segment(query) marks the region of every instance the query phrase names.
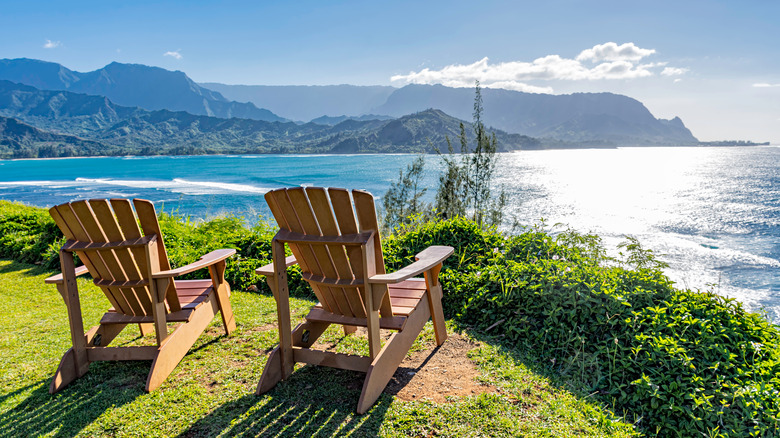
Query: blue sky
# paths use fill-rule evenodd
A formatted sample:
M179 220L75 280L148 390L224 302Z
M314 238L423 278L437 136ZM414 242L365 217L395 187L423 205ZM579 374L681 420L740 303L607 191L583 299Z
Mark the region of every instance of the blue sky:
M627 95L642 101L657 118L679 116L701 140L742 139L780 143L780 1L572 1L518 2L482 0L478 2L445 1L344 2L184 1L74 2L4 2L0 16L0 58L28 57L61 63L74 71L92 71L113 61L143 64L184 71L196 81L235 84L341 84L402 86L411 82L470 86L477 77L486 86L558 94L608 91Z

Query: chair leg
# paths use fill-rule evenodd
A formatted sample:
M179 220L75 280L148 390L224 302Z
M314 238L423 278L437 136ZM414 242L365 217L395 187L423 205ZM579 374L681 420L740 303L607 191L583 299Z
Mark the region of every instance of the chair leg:
M89 370L89 362L86 349L87 338L83 328L83 323L77 284L75 278L74 255L60 250L61 271L63 276L63 282L56 285L65 302L68 314L72 346L64 355L52 380L49 391L53 394L66 386L75 379L84 375Z
M279 347L277 346L272 351L267 361L260 379L257 386L255 394L260 395L272 389L276 384L282 380L282 374L281 355Z
M408 318L403 331L393 334L373 361L367 372L357 409L358 414L363 414L374 404L401 363L424 326L431 314L426 300L421 300L420 305Z
M438 275L442 268L441 263L424 273L427 291L427 298L430 309L434 329L435 337L437 345L442 345L448 336L446 330L445 319L444 319L442 302L443 292L441 285L438 279Z
M427 294L436 342L440 346L445 342L448 336L446 329L445 319L443 314L442 297L443 294L441 285L437 284L436 286L431 287Z
M224 275L226 268L226 262L222 261L213 266L209 267L209 271L215 289L217 301L224 327L227 335L229 335L236 329L236 325L229 297L230 293L230 286L225 280Z
M260 395L272 389L279 382L283 379L282 365L280 348L278 346L273 349L268 358L262 374L257 386L255 394ZM298 325L291 333L292 344L297 347L303 347L308 348L317 340L330 324L323 322L314 322L308 321ZM289 370L288 374L293 370ZM304 336L306 339L304 343Z
M179 363L215 316L217 311L217 303L212 294L208 302L202 304L193 314L190 321L180 326L161 343L157 356L154 360L146 384L146 391L151 391L159 387Z
M49 386L49 393L53 394L59 391L76 379L84 375L88 371L89 365L88 361L84 366L78 367L76 361L76 356L72 347L66 351L66 352L62 358Z

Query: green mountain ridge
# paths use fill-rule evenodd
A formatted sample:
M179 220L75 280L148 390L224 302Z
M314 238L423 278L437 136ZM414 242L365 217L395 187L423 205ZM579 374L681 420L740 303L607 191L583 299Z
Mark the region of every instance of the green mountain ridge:
M272 122L235 118L226 119L165 110L150 111L118 105L103 97L60 91L41 90L7 81L0 81L0 116L16 119L39 130L45 130L57 135L69 135L93 142L60 156L85 155L128 155L246 153L362 153L389 152L431 152L447 149L446 136L456 141L461 121L438 110L428 110L391 120L346 120L334 126L310 123ZM496 131L502 150L538 147L538 140L523 136ZM24 156L11 154L5 158L22 158L37 156L27 151ZM463 122L471 141L474 134L470 124Z
M142 108L148 111L165 110L226 119L236 118L283 122L288 121L270 111L275 111L293 120L310 120L318 124L334 125L349 118L360 121L395 118L435 108L458 119L470 119L474 89L412 84L403 87L338 85L328 86L247 86L210 83L198 85L183 72L138 64L111 63L102 68L86 73L76 72L56 63L23 58L19 59L0 59L0 78L33 86L40 89L73 92L105 97L115 104L130 108ZM552 147L630 146L694 145L699 142L678 118L667 120L655 118L641 102L626 96L610 93L536 94L501 89L485 88L482 92L484 103L483 121L487 126L509 133L545 139L544 143ZM361 135L352 139L353 145L344 145L344 150L371 148L375 140ZM88 120L85 129L105 129L105 124L112 121L111 114L104 114L105 120Z
M0 116L0 159L15 158L45 158L66 157L82 155L98 155L105 154L107 149L104 145L98 142L84 139L75 136L59 134L44 131L14 119Z

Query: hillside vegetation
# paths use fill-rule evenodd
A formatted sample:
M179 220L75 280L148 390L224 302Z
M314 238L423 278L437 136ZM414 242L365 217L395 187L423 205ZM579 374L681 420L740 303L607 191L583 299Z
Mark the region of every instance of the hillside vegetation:
M93 103L84 107L66 108L72 97L58 92L75 93L108 101L134 111L137 107L147 112L168 111L162 119L179 112L222 119L246 119L254 121L279 122L290 121L263 108L282 111L291 119L333 125L341 116L356 121L405 117L431 109L436 109L458 119L469 119L471 94L467 88L453 88L440 85L409 85L399 89L383 86L229 86L217 84L198 85L183 72L136 64L113 63L91 72L80 73L56 63L24 58L20 59L0 59L0 80L33 87L44 92L55 92L57 101L46 103L25 114L13 114L16 99L0 99L0 115L17 118L39 129L48 130L47 123L54 122L51 130L118 146L119 139L126 139L135 145L146 142L157 153L187 153L187 147L195 153L244 152L248 149L305 152L332 152L322 145L332 145L327 131L315 138L297 139L297 129L252 125L251 136L238 127L226 127L215 132L177 126L175 121L161 127L147 120L138 120L120 127L122 131L101 139L87 134L92 128L105 129L113 116L110 110L96 114L97 120L83 119L84 124L75 132L59 125L63 114L86 116ZM695 145L699 142L678 118L667 120L655 118L642 103L627 96L609 93L538 94L499 89L485 89L484 124L510 138L500 141L509 150L539 146L559 148L632 146ZM395 140L402 137L385 136L364 127L347 136L335 140L336 152L343 150L404 152L408 149L421 152L429 142L398 145ZM436 142L447 133L430 125L427 131L434 131L431 140L442 150L444 145ZM518 141L513 135L540 138L536 145ZM248 143L243 152L231 140ZM157 135L169 128L172 134L170 138ZM233 100L226 99L219 91L227 92Z
M481 227L460 217L448 220L409 224L382 242L388 269L395 269L411 261L416 253L429 245L451 245L457 249L441 271L446 316L457 326L508 351L517 351L527 368L556 377L569 391L598 400L602 407L622 416L643 434L663 436L777 436L780 432L780 331L761 316L744 311L740 303L711 293L677 289L663 274L651 252L632 241L624 248L625 256L618 260L607 258L598 237L567 231L554 236L534 227L510 237ZM239 254L228 262L228 277L236 290L260 287L260 293L269 293L253 272L256 267L268 261L273 228L262 223L247 229L239 218L225 217L199 223L165 215L159 218L174 266L193 261L202 253L221 247L237 248ZM57 237L44 210L3 202L0 206L0 257L19 259L51 266L56 264ZM296 268L291 268L292 295L312 299ZM494 368L493 378L509 382L516 378L514 368ZM412 421L411 435L419 435L425 414ZM485 409L503 402L498 399L486 402Z
M238 118L227 119L165 110L150 111L117 105L104 97L73 93L66 91L45 91L27 86L0 80L0 115L19 125L29 125L39 131L22 141L16 141L9 133L8 140L0 144L0 158L60 157L102 155L180 155L254 153L327 153L432 152L447 149L446 136L457 136L461 121L436 110L428 110L391 120L345 120L335 125L282 123ZM538 146L538 141L529 137L500 132L496 133L504 151Z

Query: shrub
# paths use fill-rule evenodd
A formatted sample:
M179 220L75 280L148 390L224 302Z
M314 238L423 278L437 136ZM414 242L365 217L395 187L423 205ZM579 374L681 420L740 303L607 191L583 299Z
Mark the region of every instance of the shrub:
M43 265L50 268L59 266L58 250L62 243L62 235L46 210L6 201L0 201L0 257L12 259L22 262Z
M445 313L461 324L496 337L503 344L534 354L543 368L569 378L576 390L595 395L635 420L641 430L662 436L775 436L779 435L780 395L780 332L762 317L745 311L740 303L708 292L675 289L649 251L630 240L624 262L608 259L598 237L568 232L552 237L533 228L518 236L504 237L493 231L483 231L472 222L457 219L436 223L426 223L407 228L404 234L387 239L388 263L397 266L428 245L455 245L456 253L446 262L440 276L445 290Z
M624 261L608 259L598 237L569 231L552 236L535 227L515 236L506 236L461 217L439 222L414 221L384 239L383 247L389 272L412 262L415 254L430 245L451 245L456 253L445 261L440 277L444 288L445 315L462 325L491 336L506 346L522 350L539 361L529 365L564 376L575 391L594 395L618 412L632 418L643 432L665 436L780 436L780 332L762 317L745 311L740 303L711 293L676 289L662 273L651 251L629 239ZM172 265L179 266L193 261L213 248L235 248L239 254L229 259L226 276L235 289L246 289L259 281L253 270L270 261L271 240L276 228L263 223L247 228L240 218L227 216L201 222L162 213L159 219ZM0 256L35 263L50 263L61 236L45 210L0 201ZM296 268L290 270L290 289L294 295L313 297ZM264 282L258 286L269 292Z

